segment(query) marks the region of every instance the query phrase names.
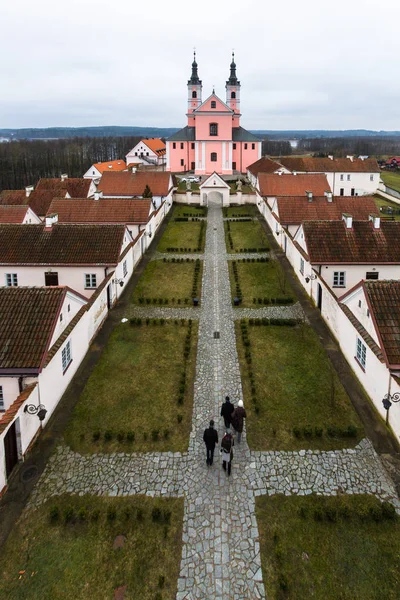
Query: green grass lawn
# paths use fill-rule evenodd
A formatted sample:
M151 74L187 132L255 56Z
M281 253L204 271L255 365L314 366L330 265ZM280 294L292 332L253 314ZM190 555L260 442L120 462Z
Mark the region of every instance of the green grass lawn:
M395 600L399 599L400 579L399 561L400 551L400 526L398 518L385 518L379 520L383 507L374 496L306 497L287 497L279 495L272 497L256 497L256 513L260 535L262 569L267 598L271 600L356 600Z
M186 259L179 259L185 262L169 262L173 259L169 259L168 261L156 260L150 262L139 280L132 297L132 302L136 304L145 305L153 304L160 305L161 303L169 307L174 306L181 306L185 304L192 305L192 297L200 298L203 262L191 260L187 263ZM197 264L200 271L195 271ZM196 273L198 273L196 279L194 279ZM157 300L156 304L153 300Z
M239 206L233 206L227 207L223 209L223 216L227 218L249 216L253 217L258 216L259 212L254 205L241 205Z
M226 246L228 253L234 253L244 251L247 249L257 249L257 251L269 249L268 241L264 231L261 225L258 221L232 222L228 222L224 221Z
M116 588L126 586L125 600L153 600L157 598L173 600L176 596L182 544L183 499L153 499L141 496L127 498L79 497L62 496L54 498L36 510L31 509L23 514L7 541L0 562L0 597L5 600L112 600ZM113 548L115 538L120 535L125 536L124 545L117 549ZM61 516L56 520L51 521L50 510L57 507ZM153 509L160 509L161 515L160 519L153 520ZM71 518L65 522L67 510Z
M162 325L147 324L144 319L141 325L121 324L114 330L100 359L93 371L74 410L72 418L65 434L65 439L72 449L83 453L125 451L187 451L191 423L197 340L197 323L193 323L189 355L185 358L186 339L190 330L187 322L183 326L180 321L167 321Z
M206 224L204 221L178 222L170 221L161 239L157 248L158 252L164 252L171 251L172 247L174 252L202 252L204 249Z
M192 216L199 217L205 217L207 214L207 208L203 207L187 205L181 205L176 204L174 208L173 218L180 217L189 217L187 216L194 217Z
M275 304L290 304L290 302L281 302L285 299L295 301L296 299L292 289L286 278L282 269L278 261L272 260L266 262L253 262L229 261L229 273L231 286L232 298L238 295L237 281L242 294L242 299L241 306L256 308L262 305L270 305L267 300L282 299ZM237 280L235 278L235 266L236 264Z
M382 171L380 175L385 184L390 187L399 192L400 192L400 172L396 172Z
M243 194L247 194L251 192L252 190L251 186L243 184L241 190ZM230 183L230 193L232 194L236 194L237 192L237 187L236 183Z
M185 192L187 191L187 187L186 182L180 181L178 185L178 190L181 191ZM199 183L191 182L191 191L198 191L199 189Z
M379 211L381 206L388 206L394 209L399 210L400 210L400 204L395 204L397 203L389 201L385 199L384 199L378 195L375 195L374 198L376 205ZM394 215L394 220L398 221L399 219L400 221L400 215ZM384 213L380 213L383 218L386 216Z
M364 436L362 426L341 383L315 333L308 325L302 324L295 327L256 325L236 323L236 330L243 388L248 416L247 421L247 433L249 445L255 450L296 450L301 448L320 449L329 449L353 446ZM352 431L354 438L345 433L350 425L358 429Z

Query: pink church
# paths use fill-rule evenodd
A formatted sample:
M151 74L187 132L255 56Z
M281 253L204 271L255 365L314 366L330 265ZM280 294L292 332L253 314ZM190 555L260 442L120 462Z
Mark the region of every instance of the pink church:
M202 98L202 83L198 76L198 67L195 54L192 66L192 75L188 82L188 125L167 139L166 143L167 151L166 171L178 172L193 171L198 175L208 175L216 172L221 175L230 175L236 172L244 173L249 165L258 160L261 156L262 142L257 137L240 126L240 84L236 75L236 66L233 53L230 68L230 76L226 84L226 104L214 92L203 102Z

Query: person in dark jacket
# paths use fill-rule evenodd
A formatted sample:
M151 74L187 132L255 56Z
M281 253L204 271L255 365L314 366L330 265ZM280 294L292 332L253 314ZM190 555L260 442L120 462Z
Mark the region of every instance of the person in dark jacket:
M226 396L225 401L222 405L221 407L221 411L220 415L224 418L225 427L227 430L230 426L231 422L231 416L234 410L234 406L230 401L230 400L229 396Z
M231 473L231 464L233 457L233 451L232 449L234 445L234 441L233 437L229 428L227 428L226 432L222 439L221 443L222 463L222 468L226 471L229 477Z
M214 427L214 421L211 419L209 428L205 429L203 436L203 439L205 443L207 452L207 460L206 458L207 465L211 466L213 464L213 460L215 445L218 444L218 434Z
M237 433L237 439L238 443L240 443L243 430L244 423L244 419L247 415L243 405L243 401L239 399L238 405L233 412L231 418L232 425Z

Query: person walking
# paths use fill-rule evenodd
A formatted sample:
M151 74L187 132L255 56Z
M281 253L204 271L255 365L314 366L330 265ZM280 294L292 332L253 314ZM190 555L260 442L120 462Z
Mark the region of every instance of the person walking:
M227 428L225 434L222 439L221 443L222 463L222 468L226 471L229 477L231 473L231 464L233 457L233 452L232 448L234 445L234 441L233 437L229 428Z
M243 405L243 401L239 399L238 405L232 413L231 420L233 427L237 433L237 439L238 443L240 443L244 425L244 420L247 416L246 412Z
M233 412L235 407L234 406L230 401L230 400L229 396L226 396L225 401L222 405L220 414L224 419L224 421L226 429L230 429L231 420L231 416Z
M211 466L213 463L213 459L214 455L215 445L218 444L218 434L214 427L214 421L210 420L209 428L206 428L203 435L203 439L205 443L206 447L207 455L207 460L206 458L207 465Z

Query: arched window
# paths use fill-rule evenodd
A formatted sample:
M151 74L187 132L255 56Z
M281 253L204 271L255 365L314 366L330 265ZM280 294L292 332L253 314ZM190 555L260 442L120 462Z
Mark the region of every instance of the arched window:
M192 98L197 98L197 92L196 91L192 91Z
M231 93L231 98L234 99L236 98L236 94L233 90Z
M218 136L218 124L216 123L210 123L210 136Z
M211 153L211 162L217 162L217 154L218 153L215 152Z
M216 101L212 100L214 101L211 101L211 108L214 109L216 108Z

